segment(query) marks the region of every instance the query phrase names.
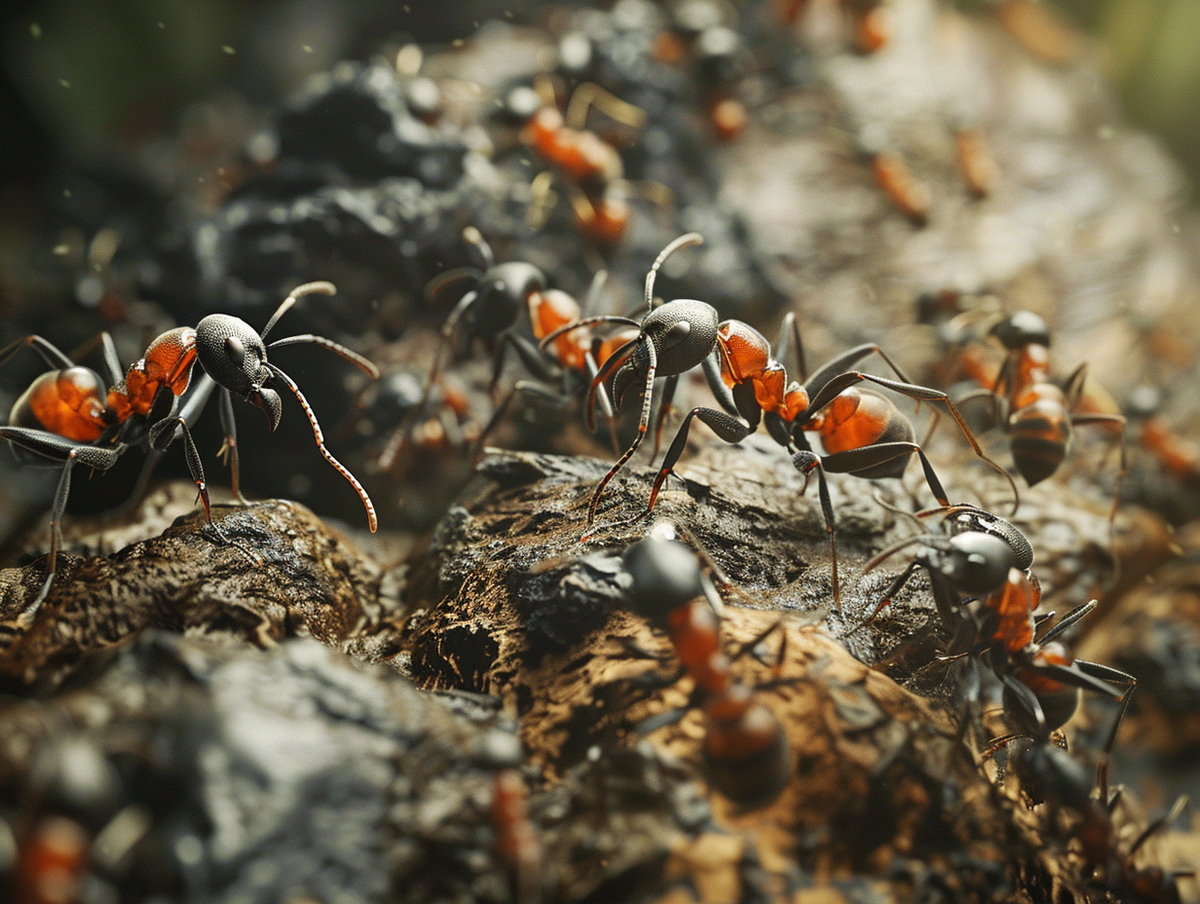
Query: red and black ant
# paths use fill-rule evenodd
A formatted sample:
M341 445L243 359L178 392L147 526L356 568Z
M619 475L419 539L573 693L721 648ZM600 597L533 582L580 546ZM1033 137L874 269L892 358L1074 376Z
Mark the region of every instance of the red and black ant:
M702 750L704 766L710 784L731 801L750 810L769 805L781 792L791 777L791 757L785 733L777 718L758 700L752 689L733 680L730 660L721 650L720 621L712 605L696 553L680 542L653 535L630 546L623 555L624 566L632 581L627 597L631 609L667 633L684 669L694 682L706 716L706 732Z
M1051 381L1049 356L1050 332L1044 319L1030 311L1017 311L994 324L989 331L1009 352L993 385L972 393L967 397L989 396L995 404L1000 403L998 419L1009 437L1015 466L1028 484L1033 486L1054 474L1064 459L1074 426L1092 424L1109 425L1120 429L1120 474L1125 473L1124 426L1126 417L1115 413L1077 413L1076 409L1083 394L1087 373L1086 361L1072 372L1062 387Z
M414 427L426 413L434 387L438 385L443 352L447 344L454 348L460 328L470 342L481 341L492 356L492 372L489 391L495 393L510 347L527 369L544 382L562 381L569 372L594 376L603 360L624 343L618 335L602 340L587 332L575 336L557 335L548 351L549 340L539 348L517 330L523 311L527 316L534 338L541 341L564 323L573 322L596 300L605 278L602 270L594 279L583 307L564 291L548 289L546 276L538 267L524 261L497 263L491 247L474 226L464 229L464 239L477 251L484 268L461 267L436 276L426 288L426 296L435 297L454 283L470 280L475 284L460 298L443 323L421 402L414 407L391 436L377 463L382 471L390 470ZM499 407L474 444L478 447L510 406L516 392L537 395L559 402L567 395L552 392L533 383L521 382ZM613 413L607 399L599 401L611 423Z
M213 524L203 466L189 428L216 386L221 387L220 414L226 437L222 452L229 460L234 496L244 502L240 489L237 441L231 395L236 394L265 412L273 432L281 421L282 401L271 383L278 380L294 394L309 420L319 452L354 487L365 507L371 532L377 528L374 506L358 480L327 449L315 414L293 379L267 359L267 351L301 343L314 343L332 351L376 378L379 372L371 362L332 340L310 334L290 336L264 345L265 336L300 297L315 293L333 295L335 286L325 281L298 286L281 304L260 334L240 318L224 314L206 315L195 328L182 326L162 334L149 345L143 358L122 372L112 340L106 333L101 336L111 387L106 390L100 374L76 364L49 342L35 334L12 343L0 353L0 364L24 346L37 351L52 369L38 377L14 404L7 426L0 427L0 438L8 441L21 463L62 469L51 510L51 535L45 582L35 600L22 613L23 620L31 617L48 593L54 577L61 540L61 525L75 465L107 472L129 448L140 447L153 455L164 451L181 434L186 458L209 524ZM189 387L195 364L205 373L181 409L178 400Z
M1102 664L1074 658L1056 638L1095 608L1094 600L1073 610L1045 633L1038 633L1042 620L1033 615L1040 602L1040 585L1029 569L1033 562L1032 548L1022 533L1006 521L973 506L951 506L946 521L948 533L913 537L882 552L863 568L867 573L901 549L920 544L906 569L892 581L868 622L921 566L928 572L940 619L956 634L950 650L957 654L964 644L970 644L973 659L984 657L1004 687L1004 710L1019 731L993 742L993 748L1025 736L1042 743L1076 712L1081 689L1120 699L1122 715L1137 684L1132 675Z
M618 408L628 388L641 382L643 403L638 435L597 486L588 510L587 523L592 524L604 489L636 451L648 430L653 382L658 375L668 377L664 398L670 400L679 375L699 365L722 410L698 406L689 411L667 452L642 515L651 513L660 489L683 452L692 421L698 418L726 442L737 443L753 433L764 419L771 436L793 453L793 463L804 475L817 471L822 509L832 545L834 601L839 600L834 519L824 472L847 473L869 478L899 477L912 454L919 456L929 487L942 506L949 501L907 418L885 397L855 388L855 384L866 380L921 401L943 404L979 456L1007 478L1007 473L985 456L954 404L945 393L910 383L877 344L861 345L836 357L811 376L803 387L787 380L786 371L761 333L736 319L719 323L716 309L701 300L678 299L653 307L653 288L658 270L673 251L703 242L697 233L677 238L662 251L646 276L645 298L649 313L639 322L625 317L603 316L585 318L557 329L542 340L543 347L569 331L601 322L638 326L639 334L608 359L591 382L587 408L589 429L594 429L591 400L597 388L612 375L611 395ZM880 354L900 377L899 381L847 369L874 351ZM802 359L799 333L793 317L787 318L777 354L783 356L782 344L791 336ZM804 431L819 432L827 454L821 458L811 451Z
M544 77L537 80L534 88L518 88L510 92L506 106L509 115L524 123L521 137L544 161L556 169L575 191L571 198L578 227L583 234L601 247L612 247L620 242L628 225L630 214L622 159L616 147L585 127L588 112L592 106L598 107L615 121L638 129L645 123L645 112L590 82L581 83L572 94L565 114L559 110L553 84Z

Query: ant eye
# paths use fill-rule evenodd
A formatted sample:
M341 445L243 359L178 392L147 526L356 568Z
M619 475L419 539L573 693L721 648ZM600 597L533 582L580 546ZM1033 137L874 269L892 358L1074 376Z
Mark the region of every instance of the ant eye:
M690 333L691 325L688 321L682 320L672 325L663 336L662 344L665 349L671 348L679 344L686 339Z
M227 357L236 365L240 367L244 361L246 353L245 345L236 337L231 336L226 338L225 343L225 349Z

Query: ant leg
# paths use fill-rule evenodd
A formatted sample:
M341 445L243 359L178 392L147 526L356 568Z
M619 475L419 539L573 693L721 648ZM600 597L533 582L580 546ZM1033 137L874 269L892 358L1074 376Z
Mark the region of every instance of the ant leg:
M618 456L620 452L615 425L615 413L607 393L602 392L599 396L600 405L607 423L614 456ZM588 351L585 355L585 367L589 380L594 379L599 370L592 351Z
M907 385L912 383L886 353L877 344L867 343L850 349L832 359L824 365L804 383L804 388L810 399L814 398L824 390L827 385L837 377L853 371L848 371L852 366L873 352L878 353L891 368L901 382Z
M182 415L176 414L159 421L150 428L149 437L151 448L160 452L164 451L174 439L177 428L182 437L185 449L185 456L189 470L198 490L198 499L202 502L207 524L213 525L210 501L202 462L188 426Z
M1087 603L1081 605L1070 611L1041 637L1036 638L1036 642L1040 645L1047 643L1072 626L1096 608L1097 600L1092 600ZM1054 613L1050 613L1047 617Z
M796 317L794 312L789 311L784 318L774 348L773 356L786 367L787 363L785 359L794 343L797 368L796 373L800 381L804 383L807 370L804 349Z
M986 455L956 406L946 393L907 382L900 382L855 371L850 371L834 377L813 397L806 415L806 420L810 420L821 409L830 403L845 389L861 381L868 381L919 401L927 401L944 405L977 456L1005 478L1014 494L1014 513L1019 505L1019 492L1010 474Z
M815 469L818 479L819 499L830 543L831 561L831 582L834 599L835 609L840 617L842 613L840 602L840 583L839 579L835 522L833 509L824 470L821 459L811 451L802 450L794 453L792 457L793 465L805 476L806 486L810 473Z
M1137 682L1134 676L1109 666L1089 661L1076 659L1074 664L1085 673L1099 679L1126 688L1120 698L1120 706L1112 727L1102 748L1102 752L1106 757L1113 747L1121 723L1126 713L1132 696L1137 686Z
M517 395L529 395L551 403L559 407L566 407L571 401L571 397L563 395L531 381L519 380L513 386L473 444L470 454L470 459L475 460L482 451L486 439L506 416Z
M21 624L28 625L51 589L57 566L57 554L62 544L61 526L71 485L71 472L76 464L81 464L95 471L108 471L125 450L126 446L103 447L73 443L46 431L0 426L0 439L5 439L17 446L51 460L60 461L63 466L52 504L50 526L50 545L47 557L47 576L37 596L19 615L18 620Z
M715 350L710 355L706 356L702 363L702 370L707 384L715 399L725 411L736 417L741 417L731 390L724 382L721 376L718 354Z
M166 449L177 436L173 436L170 441L164 442L159 438L160 448L150 447L147 456L134 487L128 499L115 510L116 515L123 516L133 510L145 499L154 473ZM199 417L217 384L209 375L203 373L177 415L192 427ZM237 481L236 462L234 468L234 487L236 493ZM222 454L224 447L217 454Z
M52 344L38 335L32 335L15 341L0 351L0 364L4 363L20 349L24 347L30 347L39 354L51 369L65 369L74 366L74 362L65 354Z
M643 401L637 434L628 448L602 479L594 492L587 515L587 525L594 523L595 516L603 490L611 480L636 452L646 434L649 423L653 392L653 388L657 367L657 354L652 342L647 341L645 345L647 356L647 366L643 391ZM592 382L588 398L588 413L592 415L592 401L596 385L605 377L610 364L621 356L619 351L605 363ZM636 345L641 339L635 339L625 345L622 350ZM588 428L594 429L594 415ZM652 285L652 280L648 278L648 287Z
M911 578L918 566L917 561L912 561L907 566L888 586L879 602L868 617L850 632L852 634L870 625L882 610L891 603L893 597Z
M236 500L243 505L248 503L240 488L240 467L235 415L229 390L222 387L219 400L219 414L225 434L225 441L217 455L225 460L230 470L231 490ZM186 407L183 415L186 419Z
M877 467L907 455L917 454L919 458L929 488L942 507L949 507L947 494L922 449L914 443L906 442L875 443L858 449L845 450L825 457L823 461L823 468L830 473L845 473L854 474Z
M658 495L665 481L684 451L693 418L698 418L707 425L725 442L736 443L746 438L751 431L744 422L724 412L709 408L697 407L689 411L669 448L654 482L646 509L638 517L648 515L654 507Z
M506 330L500 333L493 359L492 375L488 389L489 395L494 395L501 376L508 348L512 347L528 371L535 377L544 382L554 382L559 376L558 369L551 367L537 346L524 337L510 330Z
M385 473L391 469L416 424L422 420L429 403L433 386L437 383L440 373L441 359L444 348L450 343L457 329L458 322L466 312L480 297L479 290L475 289L468 292L459 300L451 311L443 325L436 345L428 377L419 403L413 407L403 421L389 439L378 460L378 468Z
M658 409L655 419L655 441L650 460L657 458L661 447L662 436L666 420L670 412L679 377L675 374L667 377L657 403Z
M102 345L104 360L109 374L111 387L121 383L125 375L113 339L107 331L103 331L100 335L100 341Z

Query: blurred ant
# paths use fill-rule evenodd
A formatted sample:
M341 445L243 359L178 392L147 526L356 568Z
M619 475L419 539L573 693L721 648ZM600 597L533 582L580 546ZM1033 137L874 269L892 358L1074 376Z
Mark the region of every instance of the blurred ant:
M189 428L216 386L220 387L220 414L226 437L221 452L230 464L233 494L241 503L238 450L231 394L236 394L265 412L273 432L281 420L282 402L271 381L281 381L296 397L310 422L319 452L354 487L365 507L371 532L378 526L373 503L357 479L328 452L316 415L294 381L267 358L267 350L302 343L314 343L334 352L375 378L379 373L370 361L330 339L308 334L286 337L264 345L266 335L299 298L316 293L332 295L336 290L330 282L310 282L297 287L281 304L260 334L240 318L223 314L208 315L195 327L180 327L163 333L150 344L142 358L123 373L110 335L100 335L112 387L106 390L100 374L75 364L53 345L36 334L16 341L0 352L0 364L25 346L37 351L51 369L37 378L14 404L7 426L0 427L0 439L7 440L21 463L62 469L52 505L46 582L20 618L29 619L48 594L55 574L61 530L73 469L78 464L100 472L108 471L128 449L139 446L153 456L166 450L179 434L183 439L187 462L205 512L206 521L220 538L225 539L213 522L203 466ZM196 362L205 374L181 409L178 400L189 387Z
M903 157L896 151L882 151L872 155L872 172L876 182L896 208L916 226L926 226L932 201L932 194L928 186L917 178Z
M636 129L644 125L646 116L641 109L618 98L591 82L581 83L572 94L565 113L560 112L553 83L544 76L537 79L533 88L517 88L509 94L506 106L510 116L524 123L522 138L543 160L555 168L573 189L572 200L577 224L581 232L599 246L607 248L619 243L628 225L629 215L623 164L619 151L595 132L585 128L588 113L593 105L615 121Z
M1080 364L1068 377L1063 387L1051 382L1049 354L1050 332L1045 320L1030 311L1018 311L996 322L988 332L1009 352L993 385L969 394L965 399L988 395L998 410L997 418L1008 435L1015 465L1030 487L1053 475L1064 460L1074 425L1099 424L1120 428L1120 475L1126 471L1124 433L1125 417L1119 414L1097 412L1075 413L1082 397L1087 374L1087 363Z
M893 31L890 12L882 0L840 0L839 4L853 38L854 45L860 53L870 54L880 51L890 43ZM811 0L775 0L779 18L786 24L795 24L809 8Z
M627 597L630 608L667 633L683 667L694 682L706 716L706 733L701 752L708 781L716 790L744 809L757 809L770 804L781 792L791 777L791 757L785 733L777 718L757 699L752 689L733 680L730 660L721 650L720 624L695 553L682 543L653 535L630 546L623 555L624 566L632 580Z
M496 770L492 785L491 817L495 834L495 851L508 872L513 901L517 904L529 904L540 899L537 888L542 860L542 851L536 828L529 820L527 808L528 791L523 777L518 769L510 767Z
M958 168L969 191L976 198L984 198L990 194L995 183L999 177L999 172L988 144L982 132L975 128L961 128L956 131L954 136Z
M745 106L735 95L732 89L743 70L747 52L741 35L726 23L726 12L717 2L689 2L674 5L671 9L672 28L659 34L654 43L654 57L667 64L690 63L696 75L707 120L716 138L721 141L736 140L744 131L748 118Z
M462 236L479 255L483 268L465 267L449 270L434 278L426 288L426 296L433 299L452 284L469 280L474 284L457 302L443 324L421 401L413 407L389 440L379 458L378 467L385 472L391 469L410 434L426 413L435 387L439 385L443 351L447 345L454 347L461 326L469 343L479 339L492 356L492 374L488 392L495 393L510 347L531 373L546 382L565 379L567 372L595 374L600 366L597 361L615 350L611 341L595 339L590 333L574 337L561 336L556 339L547 362L546 343L537 347L516 330L524 310L536 340L550 335L562 323L578 320L582 310L577 302L563 291L548 289L546 276L536 265L521 261L497 263L491 247L476 228L467 226ZM510 393L474 444L478 447L508 409L513 397ZM527 382L513 392L533 394L559 401L564 397ZM592 305L604 284L603 271L595 276L584 307ZM612 410L606 398L600 403L611 423Z
M684 451L692 421L697 417L726 442L737 443L753 433L764 419L770 435L793 454L793 464L806 476L817 470L822 509L831 542L834 598L840 604L833 511L824 472L848 473L867 478L900 477L910 455L918 455L930 490L942 505L949 505L947 496L923 450L917 445L911 424L887 398L853 387L866 380L921 401L944 404L978 456L1007 478L1006 472L985 456L951 399L940 391L911 384L876 344L861 345L836 357L813 374L803 387L787 381L786 371L763 336L747 324L734 320L718 323L716 309L701 300L678 299L653 307L653 288L658 270L673 251L704 241L695 232L676 239L661 252L646 276L645 298L649 312L641 322L622 317L605 316L585 318L557 329L542 340L543 346L569 331L601 322L638 326L639 335L612 355L593 378L588 395L588 428L594 429L591 400L597 388L612 375L611 393L618 408L629 388L641 382L643 403L638 435L596 487L586 521L592 525L604 488L637 451L649 425L653 382L657 375L667 376L664 406L670 401L679 375L699 365L722 410L698 406L687 413L664 459L641 517L651 513L662 485ZM872 352L878 352L900 377L900 382L847 369ZM803 357L795 318L788 317L777 354L781 355L789 333ZM819 432L827 455L819 456L812 452L803 431Z

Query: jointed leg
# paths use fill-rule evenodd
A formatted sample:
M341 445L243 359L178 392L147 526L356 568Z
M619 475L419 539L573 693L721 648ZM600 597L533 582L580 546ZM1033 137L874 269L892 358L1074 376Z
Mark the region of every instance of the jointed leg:
M723 440L730 443L736 443L746 438L751 431L744 422L722 411L710 408L698 407L689 411L669 448L654 482L646 509L641 513L640 518L651 513L663 484L684 451L693 418L697 418L707 425Z
M611 480L636 452L647 432L652 404L653 386L657 368L657 356L653 343L647 340L646 345L648 360L643 392L643 404L637 434L628 449L601 480L595 491L588 510L587 523L592 525L604 489ZM605 364L592 382L588 398L588 414L592 413L591 403L595 387L605 373L612 361L621 356L619 351ZM640 340L632 340L626 346L634 346ZM594 416L589 427L594 428Z
M817 471L819 498L830 543L831 569L831 582L836 612L841 616L840 595L840 586L838 568L836 536L836 528L833 509L824 470L821 459L811 451L801 450L793 454L793 464L805 477L807 487L807 480L812 471Z

